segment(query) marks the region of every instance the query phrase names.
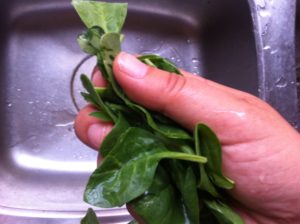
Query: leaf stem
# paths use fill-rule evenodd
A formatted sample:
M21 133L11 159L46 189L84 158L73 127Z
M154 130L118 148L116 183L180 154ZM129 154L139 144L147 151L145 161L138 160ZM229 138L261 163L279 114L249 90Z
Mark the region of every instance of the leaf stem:
M207 162L207 158L202 156L187 154L188 153L174 152L169 151L167 152L162 152L157 154L158 157L163 158L177 159L182 160L190 161L192 162L205 163Z

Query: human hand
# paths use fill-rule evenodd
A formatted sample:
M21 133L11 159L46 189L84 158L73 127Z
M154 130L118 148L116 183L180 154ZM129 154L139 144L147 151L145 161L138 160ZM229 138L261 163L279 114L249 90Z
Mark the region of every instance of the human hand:
M161 112L192 131L197 123L205 123L217 134L222 145L223 167L224 174L235 181L235 188L228 192L233 200L233 205L247 223L300 223L300 178L299 174L300 168L300 134L288 124L274 109L264 102L251 95L216 83L183 71L184 76L172 75L166 72L145 65L129 54L120 53L115 60L113 67L116 78L129 98L134 101L150 109ZM88 106L81 110L76 119L75 128L78 137L85 143L96 150L114 125L100 120L87 115L94 110L92 106ZM98 86L105 86L105 81L101 78L99 70L95 70L93 77L94 84Z

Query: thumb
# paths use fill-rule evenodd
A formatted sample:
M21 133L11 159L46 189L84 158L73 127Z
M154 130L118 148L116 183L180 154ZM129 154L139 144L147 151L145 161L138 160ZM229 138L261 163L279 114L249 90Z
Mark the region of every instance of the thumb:
M233 134L235 138L237 137L234 133L228 134L228 128L233 126L239 128L235 131L239 134L239 130L245 125L245 116L247 116L247 110L252 103L257 105L257 100L261 104L260 100L255 97L237 90L232 89L197 76L184 72L184 76L177 75L148 66L141 62L132 55L122 52L116 58L113 65L115 75L118 82L122 87L128 97L132 100L152 110L158 111L175 120L182 125L192 130L197 123L205 123L217 132L221 141L229 141ZM246 106L244 102L248 102ZM252 122L246 122L248 124Z

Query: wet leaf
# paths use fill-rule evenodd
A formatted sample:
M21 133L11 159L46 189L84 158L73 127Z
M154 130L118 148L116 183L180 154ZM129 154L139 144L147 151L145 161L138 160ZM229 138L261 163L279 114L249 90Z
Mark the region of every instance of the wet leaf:
M73 0L72 3L77 12L81 19L88 28L92 27L97 26L101 27L106 33L114 32L119 33L121 30L125 20L127 14L127 10L128 4L126 3L114 3L114 4L103 2L96 1L80 0Z
M127 202L132 200L146 191L152 183L156 169L161 159L177 159L201 163L206 163L206 158L199 156L169 151L165 147L156 136L149 132L139 128L130 128L119 136L118 140L111 151L104 159L102 163L91 176L87 185L85 192L85 201L93 205L103 207L110 207L121 206Z
M132 201L130 203L136 213L140 216L142 220L146 220L148 224L155 224L159 223L164 224L179 224L186 223L185 211L181 203L181 199L177 196L177 192L168 174L163 167L159 166L153 181L151 185L145 193Z
M99 222L97 217L93 209L89 208L85 216L81 221L80 224L100 224L100 222Z
M244 222L240 216L232 210L229 206L222 202L217 200L204 200L205 205L208 207L220 223L229 224L244 224Z
M221 145L217 137L214 133L210 128L203 124L198 124L195 130L195 134L196 148L198 152L197 154L204 156L208 158L208 163L204 167L202 174L204 175L208 174L208 176L215 185L221 188L228 189L232 189L234 185L234 182L223 175L222 168L222 158ZM204 183L204 177L199 185L208 185L208 182Z

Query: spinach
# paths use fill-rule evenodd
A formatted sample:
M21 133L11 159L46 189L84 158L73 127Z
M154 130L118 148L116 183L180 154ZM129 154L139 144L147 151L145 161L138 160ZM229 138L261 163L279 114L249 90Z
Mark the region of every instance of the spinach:
M85 216L81 221L80 224L100 224L96 215L93 209L89 208Z
M184 208L182 205L180 197L177 197L177 191L174 187L171 179L167 171L162 167L164 166L159 166L156 173L155 177L151 185L146 192L142 195L132 201L131 200L131 205L134 209L137 214L148 224L155 224L159 223L166 224L172 223L177 224L186 223L186 220Z
M198 124L195 128L193 135L174 121L160 113L148 109L131 101L126 95L115 79L112 67L114 59L121 50L121 43L124 37L120 32L125 21L127 10L127 3L108 3L85 0L73 0L72 4L87 28L86 32L78 36L78 43L84 52L97 57L97 64L108 84L101 88L94 87L85 74L80 77L86 92L81 93L85 100L93 104L97 110L90 115L103 120L112 122L116 125L104 140L99 148L99 152L105 157L90 177L85 190L84 199L89 204L100 207L115 207L130 203L136 212L146 224L169 223L180 224L218 223L239 224L244 222L227 204L226 197L222 196L225 190L234 188L234 182L223 175L222 170L221 146L216 136L210 128L203 124ZM137 58L145 64L167 71L176 75L182 75L179 69L168 60L156 55L142 55ZM94 214L90 209L82 222L91 223L87 220L93 220ZM137 223L135 220L130 223Z
M153 180L156 169L161 159L178 159L202 163L206 163L206 158L200 156L187 154L178 152L173 152L168 150L155 135L150 132L140 128L130 127L123 134L119 135L117 142L105 158L100 166L95 170L90 179L86 188L84 200L91 204L100 207L112 207L121 206L127 202L132 200L146 191L150 186Z
M194 132L195 136L195 142L196 146L197 154L202 155L207 157L210 162L209 162L205 168L206 172L210 174L209 176L214 184L219 187L221 188L230 189L234 186L234 182L223 176L222 171L221 165L222 163L221 150L221 146L219 141L217 137L210 128L203 124L198 124L196 127Z

